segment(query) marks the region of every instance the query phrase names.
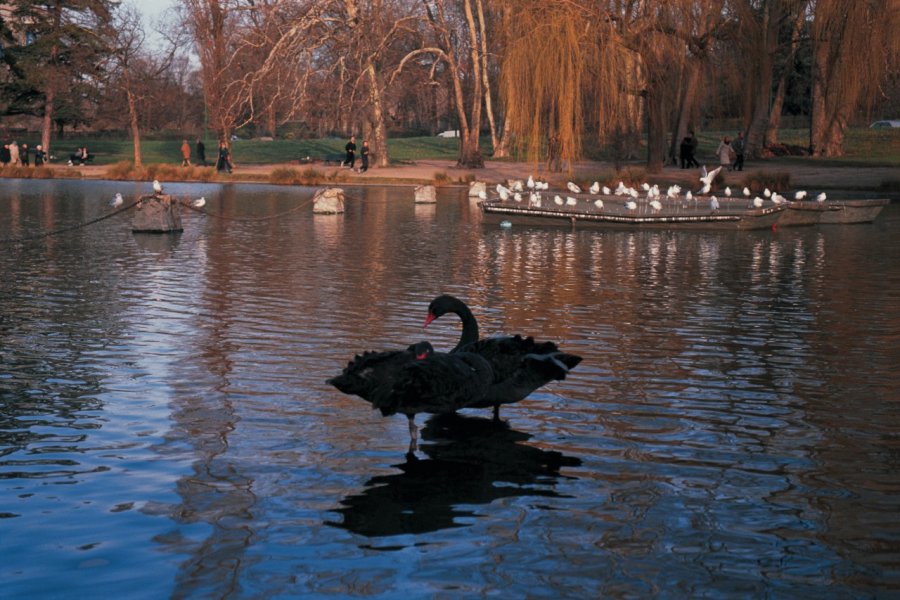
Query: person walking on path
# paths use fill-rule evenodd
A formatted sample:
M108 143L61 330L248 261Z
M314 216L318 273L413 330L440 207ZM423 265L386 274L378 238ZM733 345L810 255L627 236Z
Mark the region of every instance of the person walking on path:
M731 143L735 154L735 159L732 167L734 171L743 171L746 141L742 132L738 132L736 139Z
M361 167L358 171L358 173L363 173L367 171L369 166L369 156L370 150L369 145L367 140L363 140L362 147L360 152L361 162Z
M719 163L721 167L730 171L735 160L735 153L730 143L730 138L726 135L717 147L716 154L719 159Z
M690 131L687 139L688 151L689 151L687 163L687 168L693 167L698 168L700 166L696 159L699 142L695 135L694 131Z
M191 167L191 164L190 160L191 150L190 146L185 138L181 146L182 161L181 166Z
M345 163L352 171L355 163L355 155L357 148L355 142L355 136L351 135L348 142L345 147L346 154Z
M205 146L201 138L198 138L196 142L196 152L197 160L198 164L205 167L207 164L205 154Z

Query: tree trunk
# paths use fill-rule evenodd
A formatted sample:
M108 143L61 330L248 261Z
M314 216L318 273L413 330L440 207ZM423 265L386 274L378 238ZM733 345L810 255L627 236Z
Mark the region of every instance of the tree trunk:
M773 56L776 49L778 33L778 19L771 18L769 7L769 3L765 3L761 16L762 20L760 27L762 38L758 47L758 65L755 80L755 88L752 92L752 116L747 132L745 154L751 157L758 157L762 147L771 107L770 105L773 76Z
M496 158L506 157L508 153L498 134L493 111L493 104L488 65L488 53L486 39L486 30L482 0L476 0L476 6L479 22L481 66L484 95L485 108L487 117L489 123L492 146L493 151L492 156Z
M690 129L692 120L697 106L699 86L701 74L701 64L695 60L686 63L686 80L682 94L678 116L670 145L670 156L678 159L681 141L687 134Z
M371 121L374 126L374 142L375 164L380 167L387 167L389 163L387 128L384 121L383 94L382 82L372 61L368 60L366 66L366 72L369 80L371 112Z
M130 126L133 139L134 157L134 164L135 168L142 168L142 154L141 150L139 122L136 99L133 92L132 93L130 78L126 75L125 79L126 83L126 93L129 112Z
M481 59L479 54L478 32L472 11L471 0L464 0L464 10L470 38L470 46L473 89L471 95L471 117L467 123L467 130L463 140L459 162L461 166L472 168L483 168L484 162L480 150L480 131L482 99L482 86Z
M652 89L645 93L645 107L647 119L647 171L653 173L661 172L665 161L666 145L665 134L666 130L664 114L664 102L661 94Z
M805 10L798 10L794 21L791 35L790 50L782 67L781 72L773 99L763 143L763 147L770 147L777 144L777 138L787 87L788 76L793 72L793 65L799 46L805 14Z

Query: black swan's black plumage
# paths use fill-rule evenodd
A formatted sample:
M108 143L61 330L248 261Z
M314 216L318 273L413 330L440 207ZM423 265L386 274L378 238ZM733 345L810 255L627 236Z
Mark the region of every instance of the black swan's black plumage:
M344 393L359 396L368 401L385 416L401 413L409 419L411 447L415 448L417 435L414 420L416 414L421 412L439 414L452 412L484 399L495 378L489 362L477 354L461 352L451 354L435 353L429 342L419 342L402 351L368 352L356 356L339 375L326 381Z
M531 337L524 338L520 335L480 339L477 321L465 303L451 295L443 295L434 299L429 306L425 326L449 312L460 316L463 326L460 341L451 353L469 353L481 356L490 363L494 380L482 399L470 402L467 406L477 408L494 407L494 417L498 417L500 405L518 402L540 387L554 380L563 380L571 369L582 361L580 356L560 351L554 342L537 342Z

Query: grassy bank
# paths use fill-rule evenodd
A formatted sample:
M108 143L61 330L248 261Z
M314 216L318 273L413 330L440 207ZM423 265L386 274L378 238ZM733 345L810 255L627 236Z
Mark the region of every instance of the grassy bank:
M232 143L233 158L236 164L255 165L289 164L307 157L320 160L341 155L346 139L326 138L313 140L237 140ZM900 129L876 129L860 128L848 130L845 147L846 156L834 159L815 159L818 164L882 166L900 166ZM57 158L54 165L64 165L69 154L81 146L87 146L95 158L95 164L104 165L133 160L133 143L127 139L120 140L68 137L53 142L53 153ZM400 163L424 159L455 159L458 155L458 140L434 137L414 137L389 139L389 151L392 162ZM148 164L181 164L180 140L163 141L150 140L142 142L143 163ZM733 137L735 132L727 131L706 131L699 135L699 157L710 160L720 140L725 134ZM808 129L787 129L780 132L779 139L782 143L806 148L809 142ZM217 145L214 139L205 140L207 161L214 163ZM491 153L490 138L485 137L482 141L483 154L488 158ZM613 160L601 152L589 157L596 160ZM789 160L811 160L803 157L790 157ZM192 152L196 141L191 139Z

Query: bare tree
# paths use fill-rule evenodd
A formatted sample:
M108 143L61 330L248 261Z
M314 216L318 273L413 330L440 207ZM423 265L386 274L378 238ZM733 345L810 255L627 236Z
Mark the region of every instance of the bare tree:
M142 90L147 89L147 83L155 81L170 66L176 45L170 43L168 51L163 51L160 59L154 60L146 55L145 45L146 37L141 15L133 5L125 4L118 8L106 33L109 39L110 55L114 87L124 93L127 106L129 126L133 142L134 165L139 169L142 165L140 115L143 98Z

